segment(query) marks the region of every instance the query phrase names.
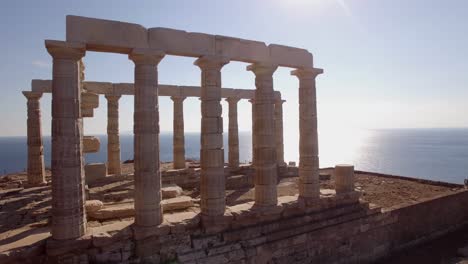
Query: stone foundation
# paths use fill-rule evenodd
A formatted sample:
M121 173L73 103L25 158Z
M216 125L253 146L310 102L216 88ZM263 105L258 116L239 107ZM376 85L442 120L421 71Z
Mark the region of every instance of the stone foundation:
M420 203L384 210L371 204L358 201L359 193L355 192L342 195L323 196L311 206L305 209L304 205L297 201L297 196L280 196L278 206L273 210L263 211L253 206L253 202L227 207L225 216L218 220L225 222L225 227L220 230L209 230L202 228L199 215L194 212L183 212L164 215L164 222L156 227L143 228L134 226L132 220L123 220L97 227L90 227L86 235L76 240L56 241L50 238L44 243L4 252L0 256L0 263L163 263L232 263L363 263L370 262L397 251L443 234L466 223L468 219L468 212L464 209L468 204L468 191L461 190L450 195L432 198Z

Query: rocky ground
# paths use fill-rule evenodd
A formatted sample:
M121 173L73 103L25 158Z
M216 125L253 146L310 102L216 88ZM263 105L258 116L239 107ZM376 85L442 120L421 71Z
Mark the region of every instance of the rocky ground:
M0 178L0 253L5 246L12 247L12 241L24 239L26 235L48 236L48 232L44 232L47 228L50 215L51 190L49 185L25 189L26 173L18 173L5 176ZM411 180L407 178L395 177L363 172L355 172L355 185L357 190L361 192L361 199L379 206L385 209L415 203L441 195L446 195L459 190L462 186L449 184L437 183L421 180ZM132 221L134 212L133 203L134 188L132 175L111 177L97 183L89 185L87 191L87 210L89 227L98 227L116 223L120 221L124 222ZM187 215L196 215L199 211L199 202L200 196L198 188L184 190L177 186L170 185L163 188L163 206L166 220L173 214L183 212ZM228 205L230 206L254 200L254 188L241 188L230 190L226 191ZM278 196L295 196L298 192L298 177L283 178L278 185ZM333 193L334 185L334 179L332 175L332 169L322 169L321 174L321 183L322 195L329 195ZM123 174L133 174L133 163L122 164ZM172 168L172 163L162 163L162 170L168 170ZM385 262L388 263L412 263L400 259L396 262ZM197 167L197 163L189 163L190 167ZM47 180L50 181L50 171L47 171ZM452 255L457 255L455 250ZM456 245L460 247L464 245Z

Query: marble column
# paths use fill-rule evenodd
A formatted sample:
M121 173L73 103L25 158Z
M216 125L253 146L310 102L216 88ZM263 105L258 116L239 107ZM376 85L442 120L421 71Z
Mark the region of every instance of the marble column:
M275 114L276 142L277 162L278 166L284 166L286 165L284 159L284 148L283 127L283 103L287 101L281 99L281 98L279 98L275 100Z
M182 169L186 167L185 158L185 148L184 127L183 104L183 102L187 97L177 96L172 96L171 98L173 101L173 113L174 111L173 118L173 163L174 169Z
M311 200L318 199L320 195L319 168L318 143L317 121L316 88L315 79L317 75L323 73L322 69L309 68L305 69L298 69L291 72L291 75L297 76L299 80L299 126L300 130L299 147L299 197L302 199Z
M238 124L237 105L240 99L236 97L230 97L225 99L227 100L229 107L229 111L228 116L229 116L228 139L228 143L229 147L228 151L229 167L232 168L239 168L239 139Z
M220 103L221 99L221 68L230 61L226 58L214 56L204 56L196 60L194 64L201 68L201 73L201 148L200 152L201 172L201 180L200 184L201 198L201 211L202 217L209 219L215 217L224 215L225 207L225 187L224 164L223 133L222 107Z
M134 87L135 91L134 102L134 170L135 198L135 225L144 227L159 225L163 220L161 188L160 162L159 149L159 130L158 87L158 75L157 66L164 56L162 52L157 50L141 49L134 49L129 55L129 59L133 61L135 65L134 75L135 75Z
M254 168L255 162L255 138L254 134L255 128L255 101L256 100L252 99L247 100L251 103L251 108L252 118L251 116L252 122L252 132L251 136L252 144L252 161L251 166L253 166Z
M41 92L24 91L23 93L27 100L27 138L28 154L27 173L28 185L33 186L37 186L45 183L45 172L43 146L41 127L41 116L40 103L39 101L42 96Z
M84 182L82 134L81 99L81 87L79 75L79 61L85 54L85 44L46 40L45 44L48 51L53 58L52 83L52 186L52 225L51 230L53 238L58 240L73 239L83 236L86 232L86 216L84 206L85 199Z
M121 95L104 95L107 100L107 134L108 138L107 151L107 158L108 162L107 166L108 174L121 175L121 155L119 133L119 100L121 97Z
M277 206L277 167L276 154L275 131L274 101L273 78L273 74L277 68L277 65L263 64L252 64L246 68L255 74L255 82L256 88L255 92L254 129L255 147L254 145L255 161L255 205L261 207Z

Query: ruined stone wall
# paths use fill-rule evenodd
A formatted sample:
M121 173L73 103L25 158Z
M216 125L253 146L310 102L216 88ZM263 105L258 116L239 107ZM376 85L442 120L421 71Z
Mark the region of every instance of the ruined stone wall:
M266 215L257 215L252 209L250 203L229 207L226 221L230 221L230 226L227 230L208 233L201 229L199 216L192 212L177 213L172 215L165 215L166 221L158 227L141 230L133 228L131 220L118 222L95 229L91 229L91 233L77 241L54 244L53 240L48 241L47 246L32 248L20 254L28 258L16 257L13 263L67 262L74 263L118 263L130 261L137 263L144 259L154 261L149 263L356 263L367 263L451 230L468 221L468 191L463 190L451 195L429 199L421 203L382 211L379 207L356 201L357 196L353 194L336 197L322 198L318 206L305 213L297 207L297 202L289 197L280 197L278 210ZM35 258L30 257L34 252Z

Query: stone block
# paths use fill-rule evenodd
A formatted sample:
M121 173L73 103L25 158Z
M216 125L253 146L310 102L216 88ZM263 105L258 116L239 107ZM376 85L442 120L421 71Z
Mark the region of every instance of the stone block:
M313 58L312 54L305 49L303 49L274 44L269 44L270 56L270 63L275 64L282 66L295 68L308 67L306 68L313 67Z
M148 38L147 29L140 25L115 21L91 18L68 15L66 19L66 37L67 41L85 43L88 50L105 52L128 53L135 48L148 48Z
M91 93L98 94L112 94L113 92L113 84L109 82L95 82L87 81L83 83L85 90L86 90ZM99 106L97 104L95 108ZM94 99L97 100L99 99Z
M168 211L181 210L185 209L194 205L191 197L187 196L182 196L178 197L164 200L163 199L161 203L163 210L164 211Z
M89 184L94 182L99 179L105 178L107 174L107 169L106 164L102 163L92 163L85 165L85 180L86 184Z
M99 138L92 136L83 136L83 152L86 153L94 153L99 152L100 146L100 142Z
M99 200L87 200L85 203L86 212L95 212L99 210L104 206L103 203Z
M215 43L216 55L218 55L230 58L232 60L245 62L252 63L256 62L267 61L269 56L269 50L265 43L263 42L248 40L237 38L215 35Z
M45 80L33 79L31 82L31 90L34 92L52 93L52 80Z
M165 28L148 28L149 47L162 50L171 55L187 56L192 57L198 57L206 55L214 55L215 51L215 37L212 35L200 33L193 33L180 30Z
M170 184L170 185L163 186L161 189L163 199L172 198L174 198L181 195L182 193L182 188L174 184Z

